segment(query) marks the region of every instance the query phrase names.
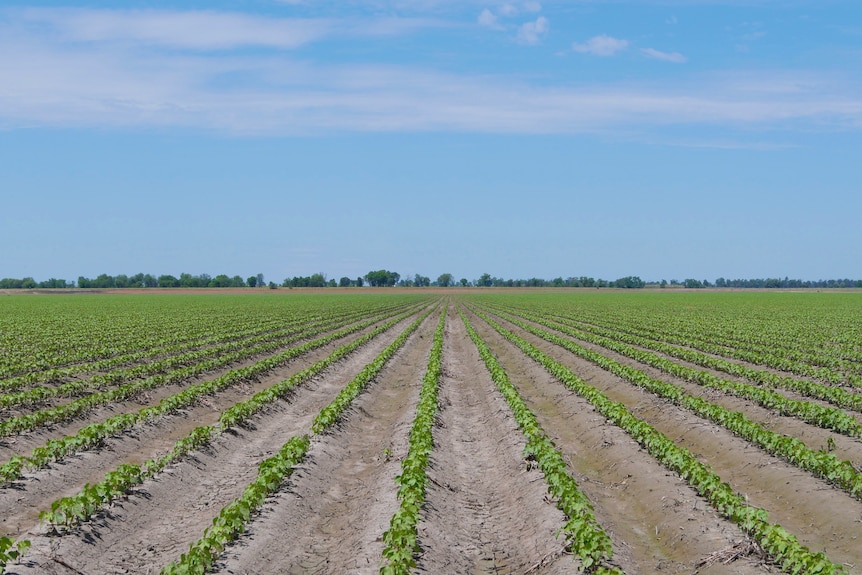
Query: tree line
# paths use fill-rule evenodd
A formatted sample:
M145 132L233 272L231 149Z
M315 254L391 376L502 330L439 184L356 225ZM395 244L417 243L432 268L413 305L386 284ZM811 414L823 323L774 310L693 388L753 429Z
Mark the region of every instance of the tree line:
M457 279L450 273L440 274L435 280L420 274L403 277L397 272L382 269L370 271L366 275L353 278L345 276L336 281L323 273L287 278L280 283L266 282L263 273L244 278L239 276L182 273L178 276L139 273L131 276L102 274L94 278L79 277L76 282L53 278L38 282L31 277L0 279L0 289L129 288L265 288L276 288L373 287L548 287L613 288L636 289L647 287L677 287L693 289L714 287L723 288L862 288L862 280L840 279L816 280L817 281L783 278L737 279L718 278L713 282L688 278L684 280L663 280L646 282L637 276L628 276L612 280L598 279L586 276L546 279L539 278L519 279L505 279L485 273L475 280Z

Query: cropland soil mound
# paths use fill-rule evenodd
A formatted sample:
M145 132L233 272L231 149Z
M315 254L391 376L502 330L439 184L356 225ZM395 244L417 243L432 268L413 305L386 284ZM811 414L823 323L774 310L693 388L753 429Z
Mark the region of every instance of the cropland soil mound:
M177 560L204 535L223 509L242 496L267 460L293 437L310 436L307 453L257 509L250 509L238 537L215 554L211 572L233 574L379 573L386 565L384 535L399 507L399 482L438 323L445 307L439 398L411 573L561 574L582 572L582 564L559 533L567 521L534 458L525 456L526 434L467 330L466 318L562 457L565 469L592 505L595 521L611 539L612 551L601 566L629 574L752 575L782 571L745 531L623 430L500 331L507 330L695 455L755 507L769 512L769 519L849 573L862 573L862 547L859 543L862 502L845 490L757 446L726 429L531 332L529 327L550 329L457 294L444 296L429 293L424 301L383 313L383 307L264 351L123 400L106 402L75 416L0 437L0 465L32 454L92 424L152 407L182 391L238 372L237 380L171 412L139 421L91 446L24 472L0 488L0 535L32 544L21 559L8 562L7 574L155 574ZM591 351L718 403L780 432L823 446L862 467L862 442L741 399L709 391L592 343L566 337ZM125 465L142 465L171 451L179 440L201 426L213 426L212 438L97 508L88 519L55 526L38 517L64 497L72 497ZM335 422L323 431L312 432L318 415L373 366L376 371ZM234 426L219 423L230 409L287 380L296 383ZM58 395L3 410L4 418L23 417L64 406L75 399ZM32 385L56 385L109 372L107 368ZM311 347L310 343L369 318L368 325ZM264 368L261 362L307 343L310 348ZM328 312L322 307L308 314L316 320Z

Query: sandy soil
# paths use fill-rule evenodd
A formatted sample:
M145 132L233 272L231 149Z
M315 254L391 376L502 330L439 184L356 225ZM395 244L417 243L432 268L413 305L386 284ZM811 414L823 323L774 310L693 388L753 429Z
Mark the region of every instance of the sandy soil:
M218 572L236 574L280 574L377 573L381 563L383 544L381 538L398 506L395 478L400 471L400 460L407 454L407 442L437 320L431 316L390 361L378 377L355 402L337 430L316 439L305 464L291 479L289 487L272 500L268 509L252 525L247 537L239 544L231 547Z
M225 391L178 415L166 417L107 442L104 448L77 456L29 476L14 488L0 490L0 530L32 539L33 548L22 563L9 565L10 574L155 574L195 542L223 506L235 498L256 473L258 463L279 448L290 436L308 432L313 416L407 324L406 320L254 418L252 426L221 435L209 448L171 467L87 524L61 536L52 536L34 517L54 499L78 491L84 483L97 481L123 461L138 463L166 449L193 426L213 422L221 410L313 363L345 340L298 359L252 383ZM452 307L446 326L443 356L444 367L427 499L421 518L417 573L578 573L578 565L553 535L565 520L546 495L545 479L522 459L523 439ZM342 422L329 433L314 438L307 459L250 524L247 532L219 558L219 573L377 573L381 564L382 536L397 505L395 476L399 473L438 316L430 316L353 405ZM568 462L570 471L594 505L596 517L613 538L614 562L630 574L752 575L779 571L753 551L726 565L701 566L703 561L747 539L735 525L721 517L685 483L658 463L625 434L474 315L471 320ZM807 545L858 573L862 564L862 502L755 447L738 437L510 324L501 322L708 463L719 475ZM832 435L792 418L777 416L747 402L708 393L710 398L818 447ZM65 434L93 418L133 408L126 404L97 409L87 420L14 438L0 452L8 454ZM858 464L862 459L861 442L837 435L837 450ZM655 377L684 384L649 368L640 367ZM635 363L603 349L604 354L626 363Z
M497 390L457 314L450 313L446 327L443 355L443 376L440 386L438 425L434 431L435 450L431 457L426 509L419 527L421 552L418 573L523 573L554 574L571 572L575 566L570 556L563 554L564 546L553 534L565 521L564 515L546 498L546 484L540 471L527 468L522 453L525 442L505 401Z
M57 558L85 573L142 573L155 565L160 567L179 557L192 541L197 539L222 507L237 497L256 474L259 462L270 456L291 436L307 432L312 419L358 371L397 336L410 320L405 320L298 391L287 401L281 402L255 421L253 428L223 435L208 449L194 458L169 468L153 481L147 482L126 501L120 502L96 520L66 536L58 538L45 535L43 526L32 527L28 535L34 545L26 568L19 568L20 573L72 573ZM44 475L55 476L61 485L78 484L80 479L72 479L52 468ZM107 468L99 466L102 478ZM270 385L284 377L269 381ZM206 422L194 421L197 426Z
M289 377L325 357L336 348L372 329L367 329L303 355L253 381L230 387L176 414L163 417L145 424L140 424L123 435L106 440L104 447L96 451L79 454L43 469L30 472L12 488L0 489L0 534L17 537L37 522L39 512L50 507L51 502L60 497L74 495L87 483L95 483L102 480L106 471L116 468L121 463L139 464L172 448L173 444L197 426L214 424L222 411L261 390ZM22 435L5 438L0 443L0 458L5 461L14 454L29 455L35 447L43 446L47 441L72 434L89 424L123 413L136 411L197 382L217 377L228 370L251 364L262 359L258 357L183 383L156 389L133 400L99 408L90 412L84 417ZM395 330L407 324L402 323L378 338L382 341L373 343L372 349L381 348L395 337Z
M560 348L505 322L501 322L572 370L590 384L602 390L613 400L625 403L631 411L691 451L710 466L738 492L744 494L751 504L768 510L772 522L780 524L798 537L801 542L813 550L826 552L834 562L862 566L862 548L858 543L862 518L862 502L782 460L776 458L716 425L651 394L645 392ZM604 350L604 354L621 361L625 359ZM798 422L799 430L810 429L807 424ZM739 402L738 408L745 410L744 402ZM659 371L650 374L662 378Z

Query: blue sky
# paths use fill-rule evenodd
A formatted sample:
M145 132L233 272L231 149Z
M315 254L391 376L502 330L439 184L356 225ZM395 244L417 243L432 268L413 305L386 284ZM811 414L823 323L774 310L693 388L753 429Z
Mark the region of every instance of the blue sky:
M646 279L788 277L805 279L862 278L862 3L855 0L615 0L490 2L466 0L106 2L33 1L0 6L0 277L75 278L110 273L265 275L267 281L320 272L337 279L383 268L401 273L474 279L486 272L504 278L590 276L607 280L634 274Z

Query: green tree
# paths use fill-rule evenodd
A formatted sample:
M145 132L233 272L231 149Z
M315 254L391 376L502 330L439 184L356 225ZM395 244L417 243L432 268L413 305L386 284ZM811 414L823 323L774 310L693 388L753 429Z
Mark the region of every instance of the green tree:
M392 286L396 285L400 278L400 274L386 270L369 271L365 276L365 280L373 287Z
M180 283L179 279L171 275L160 275L158 279L158 287L163 288L170 288L179 287Z
M462 278L461 277L460 282L461 287L467 287L469 283L469 282L466 278Z
M257 276L250 276L246 281L249 287L253 288L257 286Z
M443 287L450 287L453 281L453 277L451 273L444 273L438 276L437 282L438 286Z

